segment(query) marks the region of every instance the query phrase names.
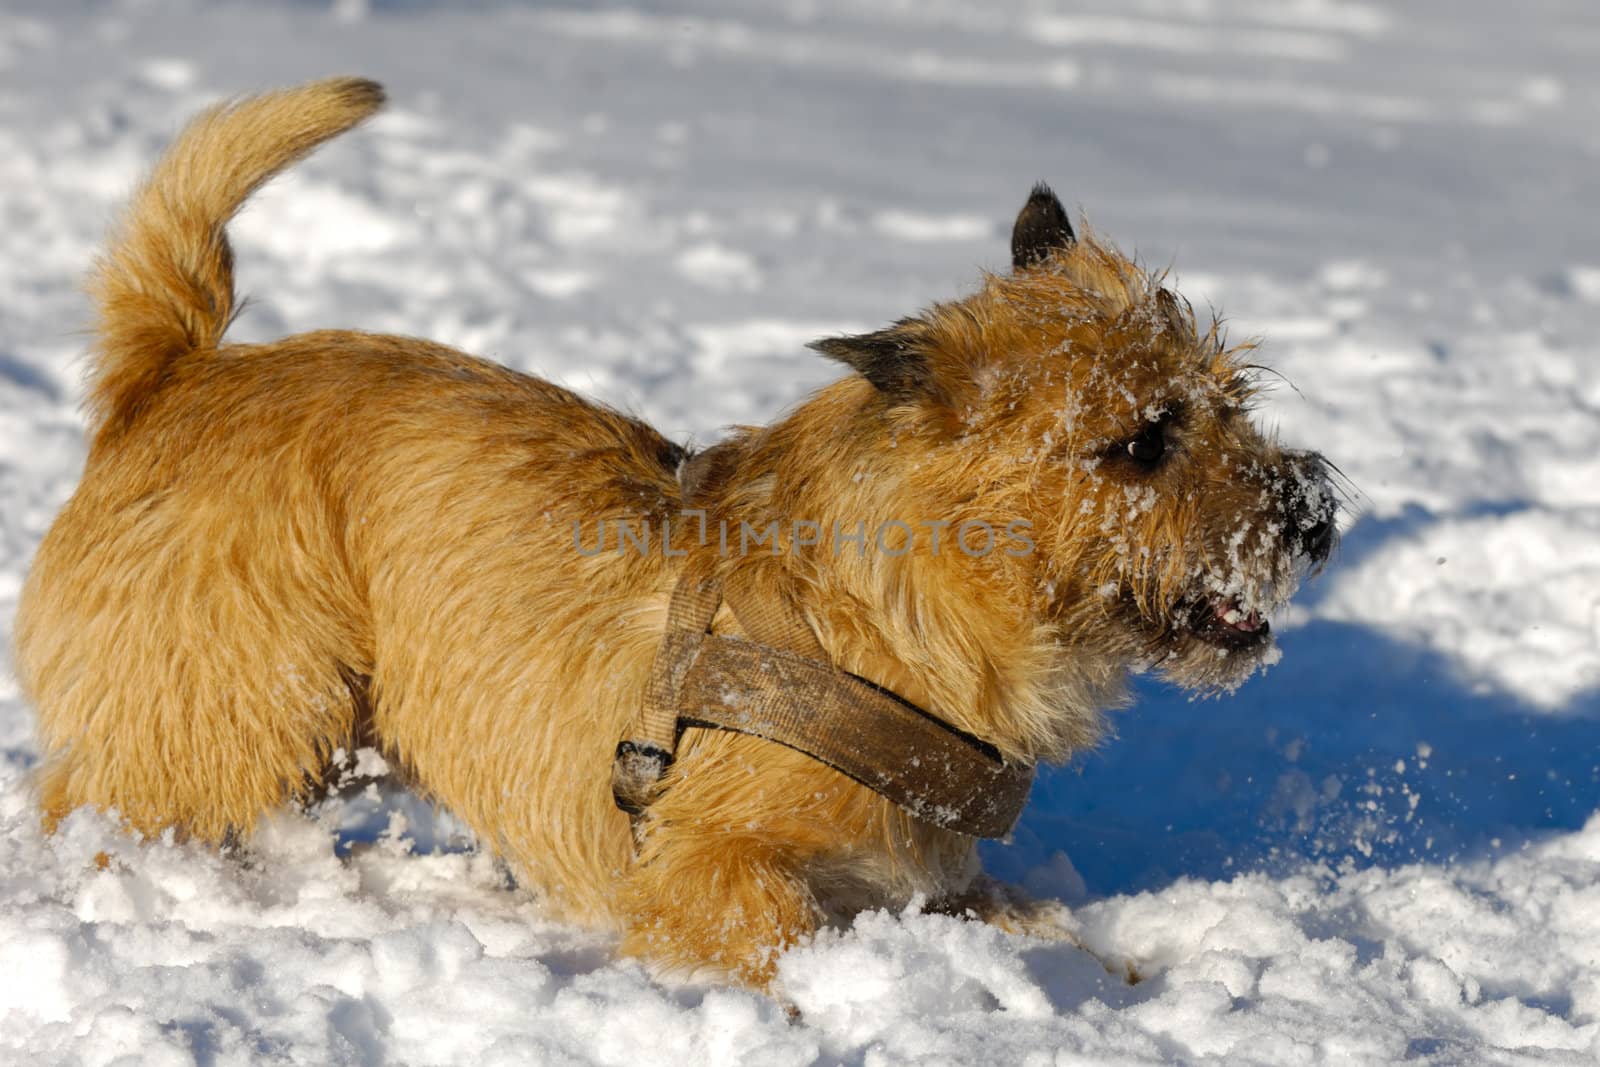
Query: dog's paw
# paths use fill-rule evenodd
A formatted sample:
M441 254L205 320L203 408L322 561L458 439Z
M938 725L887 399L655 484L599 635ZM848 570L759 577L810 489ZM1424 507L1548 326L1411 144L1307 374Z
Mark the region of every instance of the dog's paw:
M1146 976L1135 962L1120 955L1108 956L1090 947L1082 937L1082 925L1067 905L1057 900L1034 897L1022 889L981 874L965 892L942 900L930 909L944 914L964 916L989 924L1009 933L1039 940L1069 945L1086 953L1098 961L1107 973L1133 985L1143 981Z

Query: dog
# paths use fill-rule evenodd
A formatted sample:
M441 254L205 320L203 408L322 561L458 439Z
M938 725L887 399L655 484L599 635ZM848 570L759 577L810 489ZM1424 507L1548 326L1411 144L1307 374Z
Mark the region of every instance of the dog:
M1011 271L985 276L976 291L865 335L825 338L812 346L850 371L766 428L745 428L695 454L638 421L554 385L424 340L344 331L312 332L261 345L224 341L237 307L225 223L262 183L382 106L380 86L346 77L219 105L187 126L138 192L90 278L98 318L86 405L91 442L82 481L38 549L19 605L15 661L38 718L40 803L47 828L82 806L114 812L133 830L225 846L245 841L263 814L326 786L330 754L367 738L426 795L455 814L562 918L620 933L620 949L661 966L770 988L778 955L828 922L917 898L1012 929L1072 936L1061 909L984 879L969 826L920 813L803 747L681 720L632 818L619 808L611 772L655 676L675 678L664 640L676 594L695 568L784 620L808 652L791 657L815 678L857 687L831 714L844 722L869 700L896 701L996 765L1027 772L1092 746L1138 670L1204 693L1230 689L1276 657L1269 616L1332 551L1338 502L1322 456L1285 449L1250 422L1254 377L1245 355L1154 276L1087 231L1080 238L1048 187L1035 187L1013 226ZM731 596L689 627L690 643L763 637ZM917 763L891 731L867 761ZM928 788L960 793L967 779L932 775Z

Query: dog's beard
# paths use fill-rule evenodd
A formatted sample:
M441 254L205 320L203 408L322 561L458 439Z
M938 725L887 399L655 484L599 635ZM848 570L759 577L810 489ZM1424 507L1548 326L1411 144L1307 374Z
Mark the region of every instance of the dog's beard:
M1207 694L1232 691L1260 670L1276 663L1281 658L1273 623L1314 568L1313 560L1302 553L1284 549L1281 534L1269 525L1256 534L1245 533L1230 539L1220 554L1222 566L1197 566L1185 592L1158 619L1145 621L1153 637L1146 665L1175 685Z
M1272 624L1317 564L1288 543L1277 525L1270 521L1245 526L1209 547L1202 557L1185 564L1175 585L1178 591L1161 598L1136 595L1140 575L1128 575L1113 587L1101 586L1100 595L1109 598L1112 613L1120 617L1125 636L1121 651L1135 672L1154 672L1177 686L1206 694L1232 691L1257 672L1281 659Z

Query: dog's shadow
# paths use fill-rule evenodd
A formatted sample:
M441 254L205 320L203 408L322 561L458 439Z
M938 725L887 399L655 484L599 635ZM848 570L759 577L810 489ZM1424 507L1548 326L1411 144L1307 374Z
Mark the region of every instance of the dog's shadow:
M1356 865L1443 862L1502 853L1549 832L1577 829L1595 810L1600 790L1600 690L1581 694L1558 713L1537 710L1513 697L1471 685L1446 658L1359 626L1318 621L1283 636L1284 661L1231 696L1198 701L1154 683L1141 684L1135 706L1114 716L1116 736L1073 766L1043 772L1011 844L984 845L986 866L995 874L1069 900L1158 888L1179 877L1224 879L1244 871L1282 872L1312 861Z
M1161 889L1181 878L1224 880L1250 871L1281 875L1317 862L1335 870L1423 862L1446 864L1514 852L1533 839L1581 827L1600 807L1600 689L1579 694L1558 710L1542 709L1464 678L1449 658L1364 626L1317 620L1281 636L1284 661L1231 696L1200 701L1153 681L1140 682L1133 707L1113 716L1115 736L1068 767L1044 770L1011 842L982 845L986 869L1041 894L1080 904L1106 896ZM1110 979L1087 954L1042 945L1023 953L1030 971L1062 1013L1094 998L1115 1009L1159 995L1166 985L1158 973L1136 986ZM1429 520L1408 513L1385 523L1363 523L1346 548L1346 563ZM1357 944L1376 956L1382 946Z

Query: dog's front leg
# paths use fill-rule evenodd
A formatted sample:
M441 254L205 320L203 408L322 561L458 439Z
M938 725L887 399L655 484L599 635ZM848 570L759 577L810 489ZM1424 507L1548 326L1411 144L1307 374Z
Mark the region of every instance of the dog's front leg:
M1009 933L1069 944L1094 956L1108 972L1132 984L1140 981L1142 976L1132 962L1121 958L1107 958L1087 946L1082 939L1080 925L1067 905L1059 901L1034 897L1021 888L980 873L965 891L937 900L930 909L943 914L973 917Z
M796 873L797 865L769 838L716 834L690 828L661 827L648 843L626 886L627 930L621 949L627 954L647 957L677 971L713 970L733 977L754 988L766 990L774 975L779 954L817 929L820 913L812 893Z
M1069 943L1082 947L1078 924L1067 905L1055 900L1038 898L1015 886L980 873L965 890L934 902L930 910L949 915L973 917L1010 933Z

